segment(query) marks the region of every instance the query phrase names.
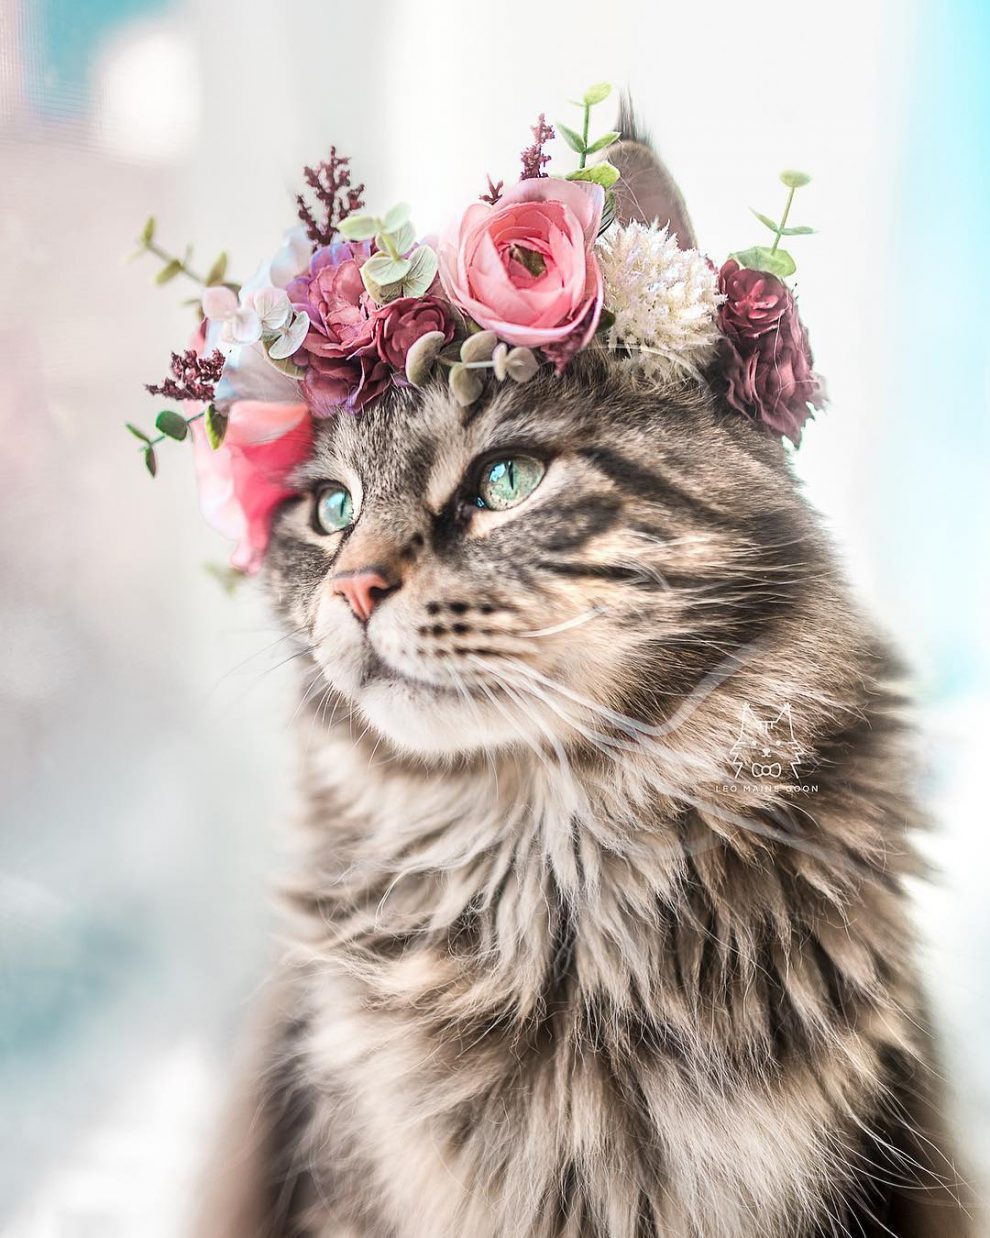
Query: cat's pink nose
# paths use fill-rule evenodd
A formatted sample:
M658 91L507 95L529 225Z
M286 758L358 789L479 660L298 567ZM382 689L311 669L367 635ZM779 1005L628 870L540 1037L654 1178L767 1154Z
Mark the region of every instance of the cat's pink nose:
M347 601L356 617L363 623L368 621L376 605L388 595L399 587L397 582L390 581L377 567L357 571L342 573L331 578L331 587L334 592L342 595Z

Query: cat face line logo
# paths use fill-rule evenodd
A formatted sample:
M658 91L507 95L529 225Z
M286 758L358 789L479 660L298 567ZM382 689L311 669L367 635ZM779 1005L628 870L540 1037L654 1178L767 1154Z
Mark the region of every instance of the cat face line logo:
M796 782L800 781L800 762L805 753L794 733L791 705L786 702L772 718L762 718L747 704L743 707L738 735L728 754L736 781L745 777L776 780L787 774Z

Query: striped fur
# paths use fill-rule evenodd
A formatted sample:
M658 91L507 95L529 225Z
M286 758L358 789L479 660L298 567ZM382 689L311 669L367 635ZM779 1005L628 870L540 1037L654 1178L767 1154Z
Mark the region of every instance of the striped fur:
M589 350L560 378L544 374L465 413L442 390L396 393L363 416L326 422L300 479L305 493L279 513L267 570L270 593L304 664L302 854L289 896L290 941L243 1118L228 1137L237 1190L218 1192L204 1234L397 1238L810 1238L847 1234L952 1238L969 1232L940 1118L933 1051L915 971L903 880L914 872L911 739L891 657L854 606L819 523L802 498L781 447L720 406L712 384L696 379L646 385L604 355ZM548 472L530 499L507 513L480 512L469 504L475 461L509 447L545 457ZM748 719L778 720L787 705L798 777L736 777L733 756ZM383 563L401 586L377 607L365 631L327 584L332 572ZM359 519L345 535L316 532L311 491L333 479L353 492Z

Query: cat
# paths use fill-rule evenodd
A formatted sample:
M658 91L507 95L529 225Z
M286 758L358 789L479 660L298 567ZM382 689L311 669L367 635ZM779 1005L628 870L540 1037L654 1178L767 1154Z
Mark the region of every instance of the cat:
M520 388L506 383L466 410L440 384L394 392L372 410L322 421L311 457L276 519L264 578L302 665L302 861L287 896L289 945L260 1025L258 1054L229 1121L202 1220L203 1238L818 1238L839 1234L958 1238L973 1232L945 1124L936 1053L916 970L904 878L919 870L909 836L924 820L912 793L912 746L897 662L854 603L819 520L803 498L782 443L726 406L717 372L647 380L621 359L594 347ZM626 116L613 160L620 169L619 218L669 221L683 246L696 243L683 201L666 170Z

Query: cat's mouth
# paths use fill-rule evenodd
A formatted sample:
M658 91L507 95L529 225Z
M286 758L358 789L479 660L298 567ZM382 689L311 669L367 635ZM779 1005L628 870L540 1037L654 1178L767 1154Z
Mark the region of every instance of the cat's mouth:
M397 668L380 655L368 640L360 680L361 688L385 685L400 685L410 689L439 696L460 696L477 694L477 689L468 684L455 686L412 675Z

